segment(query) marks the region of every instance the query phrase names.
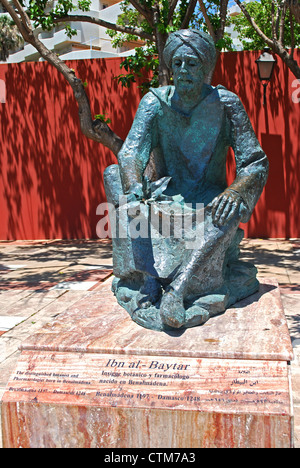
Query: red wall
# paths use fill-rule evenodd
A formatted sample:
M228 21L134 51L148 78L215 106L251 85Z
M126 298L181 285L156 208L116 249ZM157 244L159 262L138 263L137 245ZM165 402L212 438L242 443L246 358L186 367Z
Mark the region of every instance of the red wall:
M0 65L0 78L6 82L6 104L0 104L1 157L0 162L0 210L1 216L0 239L86 238L96 237L96 225L99 218L96 214L97 205L105 200L103 185L103 172L106 166L116 161L109 150L83 136L79 127L77 105L69 86L53 67L44 62ZM112 120L112 127L121 137L125 139L140 98L136 90L123 90L113 78L120 73L120 60L102 60L69 62L70 67L75 69L79 77L86 82L93 114L106 112Z
M236 52L221 54L214 76L214 84L220 83L237 94L243 103L249 116L256 134L269 159L270 165L269 177L264 191L248 224L242 226L247 237L300 238L300 147L299 143L300 133L300 80L296 80L294 76L279 58L274 70L274 74L267 88L267 104L263 107L263 88L257 77L257 68L255 61L261 53L258 52ZM297 50L295 58L300 62L300 50ZM232 164L230 168L232 174Z
M115 157L103 146L89 140L81 134L78 122L77 106L69 87L55 69L46 62L0 65L0 79L6 82L6 103L0 103L0 151L0 239L89 238L96 238L96 226L99 218L96 214L97 205L105 200L102 175L105 167L115 161ZM220 83L239 95L249 115L257 135L270 160L270 176L265 190L251 220L245 228L245 234L251 237L300 237L300 192L299 150L300 103L292 103L292 92L300 102L300 85L279 60L274 77L267 90L268 103L266 108L262 104L262 87L257 77L255 60L259 54L249 52L221 54L215 73L214 84ZM103 59L99 60L74 61L69 64L86 83L93 114L106 112L112 121L112 127L122 138L126 137L141 96L135 86L129 90L119 87L114 77L120 73L120 59ZM232 178L234 168L232 162L229 166L229 178Z

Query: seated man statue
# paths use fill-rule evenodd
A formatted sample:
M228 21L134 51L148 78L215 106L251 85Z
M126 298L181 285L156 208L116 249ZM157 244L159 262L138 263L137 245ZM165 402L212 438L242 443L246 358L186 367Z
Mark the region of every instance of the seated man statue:
M124 234L113 236L113 250L114 272L113 290L119 303L128 311L132 319L142 326L156 330L182 329L203 324L211 317L225 311L230 305L258 291L257 270L253 265L239 260L239 244L244 234L238 224L248 221L267 180L268 160L259 144L247 115L238 97L221 86L213 87L205 83L214 66L216 58L215 46L209 35L197 30L180 30L169 35L164 51L164 61L172 71L174 85L151 89L141 100L133 125L118 155L118 165L109 166L104 173L105 188L111 216ZM229 147L234 151L236 163L236 178L228 188L226 180L226 160ZM197 240L187 242L191 233L174 236L175 219L193 219L189 225ZM131 236L129 226L138 222L148 224L147 235ZM170 224L169 235L164 235L159 224L168 213ZM140 208L133 214L129 212L138 204Z

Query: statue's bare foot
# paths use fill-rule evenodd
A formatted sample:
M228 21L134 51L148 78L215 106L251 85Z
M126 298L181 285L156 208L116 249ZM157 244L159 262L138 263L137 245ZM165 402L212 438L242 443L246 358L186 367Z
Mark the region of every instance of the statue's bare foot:
M176 328L180 328L184 324L185 320L185 309L183 303L183 297L177 294L173 291L169 291L164 294L161 303L160 308L160 312L161 318L163 323L169 326Z
M152 277L148 276L145 281L138 294L137 299L137 303L140 308L145 309L150 307L156 303L160 299L162 292L161 284L158 280Z

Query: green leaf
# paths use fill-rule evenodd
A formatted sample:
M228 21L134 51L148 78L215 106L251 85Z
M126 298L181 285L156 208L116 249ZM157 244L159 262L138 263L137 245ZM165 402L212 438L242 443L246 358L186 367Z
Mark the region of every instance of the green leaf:
M111 119L110 119L105 116L107 115L105 111L103 114L96 114L94 117L94 119L99 120L107 124L111 123Z

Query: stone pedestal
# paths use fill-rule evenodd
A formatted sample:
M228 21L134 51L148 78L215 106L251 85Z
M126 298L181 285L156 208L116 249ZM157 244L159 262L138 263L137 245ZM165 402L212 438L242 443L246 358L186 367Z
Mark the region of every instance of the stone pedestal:
M180 332L163 332L147 330L134 323L123 309L117 303L110 290L110 282L106 282L100 291L91 292L59 316L56 321L47 325L23 344L21 357L2 398L3 447L80 447L133 448L258 447L292 447L292 410L291 406L288 361L292 360L292 348L276 281L262 282L259 292L201 326Z

